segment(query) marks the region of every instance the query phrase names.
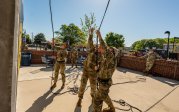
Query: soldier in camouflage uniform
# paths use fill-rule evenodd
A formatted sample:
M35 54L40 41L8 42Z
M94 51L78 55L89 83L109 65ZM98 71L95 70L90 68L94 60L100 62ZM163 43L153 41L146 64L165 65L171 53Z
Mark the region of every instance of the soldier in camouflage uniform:
M115 112L115 109L110 97L109 98L108 92L109 94L109 88L111 87L112 83L112 78L113 72L114 72L117 65L117 58L116 58L118 54L118 50L112 47L108 47L103 40L101 35L98 29L96 33L99 38L101 48L102 47L101 54L100 58L102 58L100 63L99 64L99 70L97 78L98 88L96 92L95 93L93 105L93 112L102 112L102 110L103 100L108 106L108 108L103 109L103 112Z
M67 56L67 52L65 48L65 45L63 45L60 49L59 51L58 49L57 56L57 57L54 70L55 72L53 79L54 83L53 81L53 84L50 89L52 90L53 89L56 87L57 80L58 80L59 71L60 69L60 73L62 78L62 84L61 89L63 89L65 85L65 72L64 74L65 70L65 66L66 67L65 63Z
M148 74L152 67L153 67L154 63L157 58L161 58L156 52L155 53L153 49L150 49L148 53L144 56L141 58L146 58L146 67L144 71L144 73L147 73Z
M71 59L72 67L73 67L75 63L76 67L77 69L77 63L78 55L78 51L74 49L73 49L71 53Z
M95 69L96 62L95 47L93 44L93 35L94 29L92 29L94 28L90 29L89 33L88 44L88 48L89 50L88 55L86 59L83 63L84 64L83 73L81 79L81 83L78 95L79 99L77 103L77 106L80 107L81 107L81 104L85 90L87 83L88 79L89 79L91 90L91 96L93 101L94 94L96 90L96 79L97 77Z

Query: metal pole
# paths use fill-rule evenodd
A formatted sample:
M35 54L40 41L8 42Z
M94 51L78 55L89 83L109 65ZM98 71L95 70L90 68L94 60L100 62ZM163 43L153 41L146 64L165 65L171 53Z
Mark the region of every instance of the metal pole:
M170 31L167 31L163 34L168 34L168 38L167 47L167 58L169 58L169 41L170 35Z
M175 38L174 36L173 48L173 52L174 54L174 50L175 42Z
M169 42L170 34L168 34L168 41L167 45L168 43L167 47L168 59L169 57Z

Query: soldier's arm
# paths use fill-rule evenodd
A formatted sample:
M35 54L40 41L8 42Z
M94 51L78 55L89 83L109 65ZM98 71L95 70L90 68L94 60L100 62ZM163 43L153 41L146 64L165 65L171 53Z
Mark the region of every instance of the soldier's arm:
M68 54L68 53L65 49L64 56L66 59Z
M97 72L98 71L101 69L101 65L102 59L103 58L99 57L97 68Z
M93 33L94 29L93 28L89 30L89 34L88 43L88 48L89 46L90 51L95 49L93 42Z
M100 45L103 49L107 49L107 45L106 44L102 38L101 34L99 30L97 30L96 33L99 39Z

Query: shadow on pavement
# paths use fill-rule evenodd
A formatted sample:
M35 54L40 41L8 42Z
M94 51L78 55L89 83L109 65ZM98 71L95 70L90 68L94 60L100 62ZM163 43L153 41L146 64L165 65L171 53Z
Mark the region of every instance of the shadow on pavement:
M179 82L175 80L170 79L162 77L159 77L155 74L152 75L152 74L149 76L145 76L148 77L149 77L153 79L161 82L165 84L169 84L167 85L174 87L172 86L176 86L179 85ZM145 75L141 72L128 69L119 67L117 67L116 70L124 73L129 72L136 74L141 75L141 77ZM118 83L120 84L129 83L127 82L121 82L123 83ZM136 81L132 81L131 83L136 83ZM141 80L137 80L137 82L139 81ZM116 85L115 83L114 85Z
M115 69L120 72L126 73L129 72L140 75L145 75L141 72L132 70L126 68L118 67Z
M74 112L81 112L81 107L76 106Z
M53 68L51 67L43 67L45 68L40 68L40 71L52 71Z
M92 102L91 104L88 108L88 112L92 112L93 111L93 107Z
M56 95L54 94L52 94L52 95L48 97L48 96L51 92L51 90L50 90L48 91L44 94L44 95L40 97L35 101L34 102L31 107L27 110L24 112L42 112L44 109L45 108L50 104L51 104L53 100ZM62 90L60 89L56 92L60 92Z
M152 76L154 77L150 77L152 78L166 84L169 84L167 85L174 87L172 86L176 86L179 85L179 82L175 80L169 79L162 77L158 77Z
M29 66L21 66L20 68L33 67L45 67L45 64L32 64Z

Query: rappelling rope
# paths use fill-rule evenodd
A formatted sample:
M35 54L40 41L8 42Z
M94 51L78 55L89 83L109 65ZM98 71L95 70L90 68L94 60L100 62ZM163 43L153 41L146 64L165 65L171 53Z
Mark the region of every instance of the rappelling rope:
M50 10L51 22L52 30L53 38L52 42L53 40L53 57L55 55L54 50L54 32L53 19L52 11L51 4L51 0L49 0L49 6ZM54 59L53 61L52 72L51 85L52 86L54 74L53 71L54 73Z

